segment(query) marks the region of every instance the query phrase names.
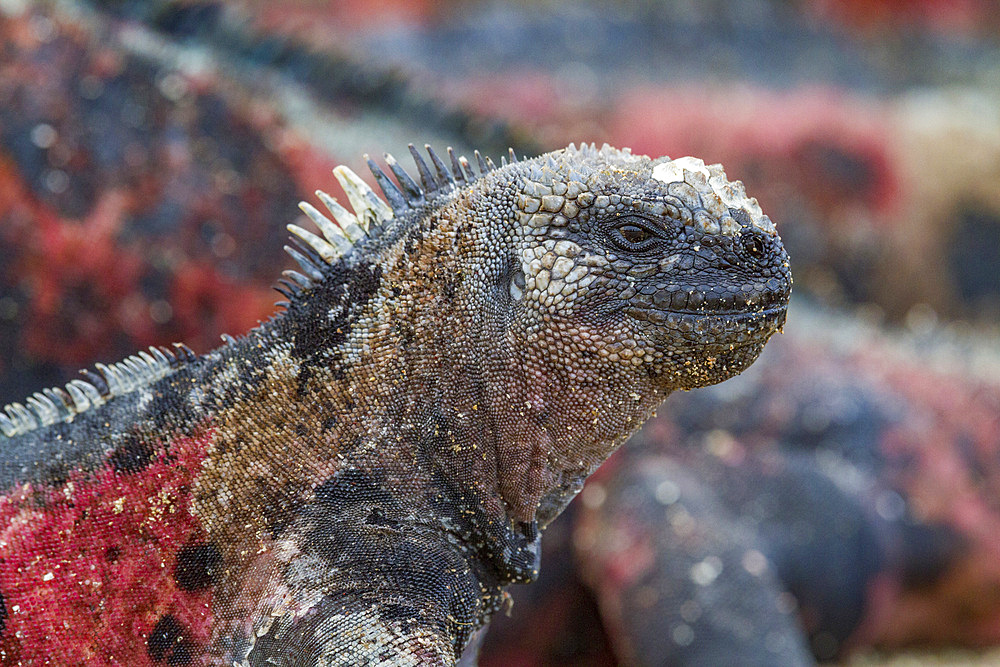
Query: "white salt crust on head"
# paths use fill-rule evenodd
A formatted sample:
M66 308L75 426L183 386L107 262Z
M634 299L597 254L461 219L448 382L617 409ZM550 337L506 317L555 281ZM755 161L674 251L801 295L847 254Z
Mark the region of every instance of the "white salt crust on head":
M720 202L726 207L746 212L752 225L768 235L776 235L776 230L772 222L762 211L756 199L752 197L747 197L742 182L738 181L729 182L720 164L706 165L701 159L688 156L662 162L653 167L652 178L668 184L683 182L695 188L705 208L710 210L716 207Z

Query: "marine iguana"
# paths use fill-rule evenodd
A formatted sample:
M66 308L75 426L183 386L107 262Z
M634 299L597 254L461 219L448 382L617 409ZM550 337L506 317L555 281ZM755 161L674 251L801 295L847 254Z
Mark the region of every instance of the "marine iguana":
M693 158L652 159L612 147L573 146L532 159L492 162L476 153L477 169L449 151L447 163L428 148L429 163L411 147L420 183L386 155L390 176L368 159L384 200L345 166L334 170L354 211L317 192L333 219L302 203L321 235L290 224L295 239L287 249L302 270L284 272L282 310L250 332L198 357L185 347L153 348L7 407L0 417L0 527L0 658L12 664L454 664L473 635L506 600L504 586L537 577L539 533L580 489L583 481L672 391L713 384L740 372L754 361L770 335L782 326L791 285L788 258L771 221L720 168Z

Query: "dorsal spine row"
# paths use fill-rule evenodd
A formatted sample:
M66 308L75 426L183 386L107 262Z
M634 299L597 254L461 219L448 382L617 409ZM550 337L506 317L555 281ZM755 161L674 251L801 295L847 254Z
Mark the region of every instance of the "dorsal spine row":
M356 174L343 165L332 171L346 193L352 212L324 191L315 193L332 216L332 220L309 203L301 202L300 209L318 226L321 236L294 224L286 226L293 237L285 249L301 267L302 271L286 270L276 289L288 299L323 279L322 266L333 264L351 252L358 241L378 234L384 224L403 211L424 205L428 197L466 185L497 167L492 160L475 151L478 176L467 159L447 149L450 168L430 146L425 146L432 168L410 143L409 148L418 172L420 185L387 153L384 157L396 183L366 155L365 159L383 195L384 200ZM33 394L22 403L11 403L0 410L0 434L12 437L62 421L71 421L76 415L163 378L182 365L198 358L187 346L176 342L174 348L152 347L111 365L95 364L95 370L82 370L83 379L72 380L63 387L48 388ZM511 149L500 165L518 161ZM228 343L234 340L225 334L222 339ZM279 301L278 306L287 306L289 302Z
M182 343L174 343L174 349L163 347L153 347L111 365L95 364L95 370L85 369L80 372L86 379L74 379L62 387L49 388L33 394L25 400L26 405L16 402L5 406L0 413L0 431L6 436L11 437L61 421L70 421L77 415L91 408L96 408L116 396L122 395L161 379L182 365L197 358L193 351Z

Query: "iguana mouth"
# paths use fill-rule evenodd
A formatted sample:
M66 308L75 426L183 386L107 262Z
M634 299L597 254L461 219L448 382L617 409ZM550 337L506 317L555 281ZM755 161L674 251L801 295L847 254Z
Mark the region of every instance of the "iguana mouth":
M629 307L624 312L632 318L658 325L664 325L668 328L675 329L682 333L705 333L719 335L729 332L748 331L748 326L755 322L766 323L773 328L780 326L784 323L788 305L781 305L750 312L740 311L667 310L652 308Z
M648 285L637 289L631 294L623 294L630 307L640 310L698 316L726 315L737 316L768 311L786 306L790 293L790 285L781 279L772 277L765 282L728 286L722 292L700 287L680 284L662 285Z

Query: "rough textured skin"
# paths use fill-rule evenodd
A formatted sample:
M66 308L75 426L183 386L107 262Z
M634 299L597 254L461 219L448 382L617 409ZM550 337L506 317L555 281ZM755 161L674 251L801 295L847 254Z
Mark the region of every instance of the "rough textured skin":
M539 533L579 490L585 478L673 391L717 383L745 369L783 322L791 282L787 257L769 219L719 169L691 158L653 160L614 149L572 148L496 168L480 158L477 177L464 159L417 161L422 188L387 156L399 187L372 165L390 207L348 169L335 169L355 213L320 195L338 223L303 205L325 238L289 225L301 242L289 250L304 272L286 272L284 313L204 356L152 349L62 388L39 393L0 416L3 496L0 500L0 652L10 663L167 664L452 664L505 598L504 586L536 578Z

